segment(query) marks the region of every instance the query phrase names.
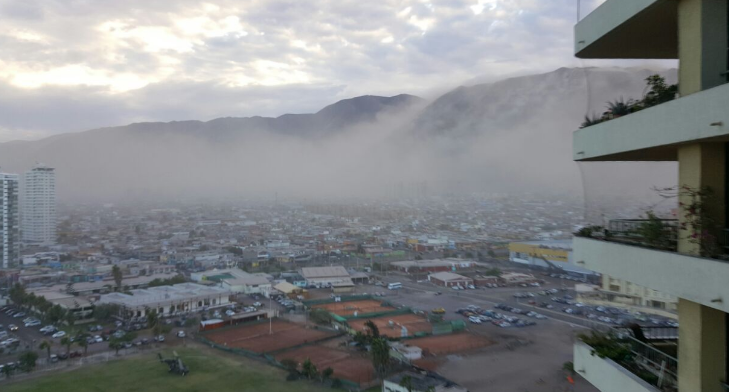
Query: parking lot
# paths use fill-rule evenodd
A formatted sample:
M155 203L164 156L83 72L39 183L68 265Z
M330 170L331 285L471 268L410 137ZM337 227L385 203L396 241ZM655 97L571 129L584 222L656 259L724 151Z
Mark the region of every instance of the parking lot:
M383 276L384 283L398 281L403 283L404 288L395 292L390 290L385 297L392 303L426 311L442 307L446 312L443 317L447 320L461 319L467 322L469 331L494 343L474 351L437 356L423 363L472 391L491 391L498 390L521 391L540 391L571 390L572 386L566 379L566 374L562 369L564 363L572 361L572 352L576 333L586 330L583 324L589 321L585 318L561 312L557 307L540 309L528 304L528 300L513 297L515 293L529 291L522 287L505 287L493 289L451 290L424 282L409 281L407 276ZM472 310L477 308L533 322L533 325L517 327L515 321L510 327L500 327L492 322L473 323L461 313L456 313L460 309L467 309L470 305ZM574 295L570 290L562 291L560 282L549 282L533 290L557 289L561 295ZM592 386L577 377L575 390L586 391L597 391ZM497 304L525 310L522 314L495 308ZM528 311L534 311L545 317L541 318L525 316ZM375 290L380 288L363 286L360 290Z

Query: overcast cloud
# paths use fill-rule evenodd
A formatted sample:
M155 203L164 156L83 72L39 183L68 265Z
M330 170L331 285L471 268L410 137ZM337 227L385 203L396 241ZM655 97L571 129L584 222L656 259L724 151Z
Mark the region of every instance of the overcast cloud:
M572 30L576 15L575 0L450 0L446 1L252 0L163 0L0 0L0 140L33 139L58 133L143 121L206 120L222 116L279 115L285 113L312 112L340 99L366 94L391 95L402 93L424 95L477 78L497 78L509 75L548 71L563 66L581 65L572 55ZM594 8L602 0L582 0L583 14Z

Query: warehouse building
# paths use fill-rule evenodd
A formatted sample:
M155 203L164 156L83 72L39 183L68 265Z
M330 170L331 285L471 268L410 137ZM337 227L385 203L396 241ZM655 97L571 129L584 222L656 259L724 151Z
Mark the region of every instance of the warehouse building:
M473 268L475 266L475 262L471 260L453 259L435 259L431 260L419 260L399 261L390 263L391 267L403 272L409 273L428 272L442 272Z
M456 286L465 287L473 284L473 279L457 274L449 272L438 272L428 276L428 280L437 285L448 287L452 287Z
M301 269L301 275L306 282L307 287L330 287L335 284L342 285L340 284L353 285L350 273L342 266L331 266L329 267L305 267Z
M211 308L226 306L230 303L229 297L231 293L227 288L205 286L193 283L182 283L170 286L162 286L145 289L131 290L131 295L119 292L102 295L97 303L104 304L104 303L121 305L122 309L121 318L126 319L145 316L147 311L154 310L163 317L189 313Z

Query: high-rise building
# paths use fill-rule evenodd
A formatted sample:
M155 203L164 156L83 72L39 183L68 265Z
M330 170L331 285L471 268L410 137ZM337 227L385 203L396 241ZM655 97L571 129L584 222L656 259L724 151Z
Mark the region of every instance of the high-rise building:
M18 175L12 174L0 173L0 268L9 268L17 266L19 259L19 246L20 236L18 198L18 190L19 186Z
M44 244L53 244L56 240L56 207L55 174L54 168L39 165L24 174L22 197L22 240L27 243Z
M585 341L576 343L574 349L574 370L601 391L655 391L664 390L726 392L729 381L729 283L729 234L729 188L729 9L729 0L607 0L575 25L575 51L577 57L589 59L679 59L678 97L666 86L656 86L640 105L577 131L573 134L573 160L582 162L619 161L672 161L678 163L676 172L679 207L675 236L667 226L663 231L664 240L648 237L634 231L627 242L612 234L594 237L593 233L573 240L574 258L584 267L614 278L656 290L678 299L678 339L664 331L639 333L633 341L626 337L631 355L610 359L599 356Z

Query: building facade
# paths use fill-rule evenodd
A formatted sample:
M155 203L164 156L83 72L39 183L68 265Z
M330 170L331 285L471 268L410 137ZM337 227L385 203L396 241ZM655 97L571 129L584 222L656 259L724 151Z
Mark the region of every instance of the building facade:
M21 229L23 242L46 245L56 243L56 203L55 172L54 168L40 165L25 173L23 180L22 221Z
M628 244L613 237L595 238L591 236L575 238L573 245L575 259L581 261L585 268L667 294L678 299L678 358L670 358L659 351L652 352L663 359L662 363L676 363L676 374L662 373L664 385L674 380L679 391L724 392L729 380L728 350L729 264L721 260L727 256L727 185L729 169L729 72L729 2L725 0L607 0L575 25L575 53L577 57L591 59L679 59L678 95L644 105L638 111L579 129L573 135L573 160L580 162L611 162L662 161L677 162L677 196L679 203L677 237L665 236L665 243L676 243L663 249L642 245L639 237ZM627 369L591 355L583 343L575 344L574 368L601 391L652 390Z
M14 174L0 173L0 268L12 268L17 266L19 262L20 228L18 202L19 204L19 186L18 175Z

